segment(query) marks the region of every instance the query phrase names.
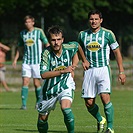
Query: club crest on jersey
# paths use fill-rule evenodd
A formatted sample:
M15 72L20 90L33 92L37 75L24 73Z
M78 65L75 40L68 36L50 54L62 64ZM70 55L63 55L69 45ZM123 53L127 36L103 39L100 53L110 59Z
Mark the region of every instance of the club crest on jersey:
M90 42L92 43L88 43L86 47L88 50L93 52L98 51L101 47L99 43L97 42Z
M54 71L64 70L66 67L67 66L59 66L55 68L54 67Z
M43 66L43 70L46 70L47 67L45 66Z
M28 46L32 46L34 44L34 40L30 39L27 39L26 42L27 47Z

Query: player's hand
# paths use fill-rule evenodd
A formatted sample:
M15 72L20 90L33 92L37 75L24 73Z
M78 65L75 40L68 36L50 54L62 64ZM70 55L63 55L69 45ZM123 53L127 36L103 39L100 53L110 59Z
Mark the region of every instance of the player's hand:
M90 64L86 59L83 63L82 61L82 65L84 70L88 70L90 65Z
M119 74L118 79L121 83L123 86L126 81L126 75L124 74Z
M69 66L63 70L61 70L61 74L70 73L72 73L74 71L74 67L73 66Z
M13 61L12 65L15 70L16 66L17 62L15 61Z

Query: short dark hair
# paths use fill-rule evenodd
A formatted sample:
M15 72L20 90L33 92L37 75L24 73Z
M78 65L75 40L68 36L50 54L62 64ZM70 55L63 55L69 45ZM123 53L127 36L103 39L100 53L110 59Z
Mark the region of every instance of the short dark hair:
M88 14L88 19L89 19L91 15L98 14L100 18L104 18L102 17L102 13L97 9L93 9L95 10L91 10Z
M57 35L61 33L63 38L63 29L58 25L52 25L52 26L48 28L48 38L50 38L50 34L54 34Z
M34 23L35 22L35 18L34 17L30 15L26 15L24 18L24 23L27 19L31 19Z

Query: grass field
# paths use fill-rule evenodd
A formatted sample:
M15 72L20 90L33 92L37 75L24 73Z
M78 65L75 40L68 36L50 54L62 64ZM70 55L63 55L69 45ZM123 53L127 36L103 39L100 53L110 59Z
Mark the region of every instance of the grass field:
M21 105L20 91L16 91L18 92L1 92L0 95L0 133L37 133L37 130L36 125L38 113L37 112L34 108L35 104L35 95L33 91L30 91L29 94L28 101L27 110L21 110L19 109ZM111 96L115 111L115 116L114 125L115 133L133 133L133 91L129 90L113 90L113 94ZM83 99L81 99L79 90L78 89L75 93L75 98L72 107L73 112L75 116L75 133L96 133L96 122L93 118L87 111L84 105L84 103ZM51 114L49 118L49 133L67 133L66 130L63 120L63 116L60 110L59 105L58 103L55 110L51 112ZM97 102L100 108L100 113L104 116L102 105L100 100L98 96L97 98Z

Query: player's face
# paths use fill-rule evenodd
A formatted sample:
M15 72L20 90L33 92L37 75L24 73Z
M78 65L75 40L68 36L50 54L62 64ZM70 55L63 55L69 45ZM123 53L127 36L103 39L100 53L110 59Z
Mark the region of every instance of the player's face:
M100 18L98 14L93 14L95 15L91 15L89 19L89 22L91 27L94 33L95 32L96 32L100 29L102 21L104 20Z
M63 38L61 33L57 34L50 34L50 44L54 52L58 53L61 52L62 48L62 44L64 40L64 38Z
M25 24L26 28L30 31L33 29L34 25L34 21L31 19L26 19Z

